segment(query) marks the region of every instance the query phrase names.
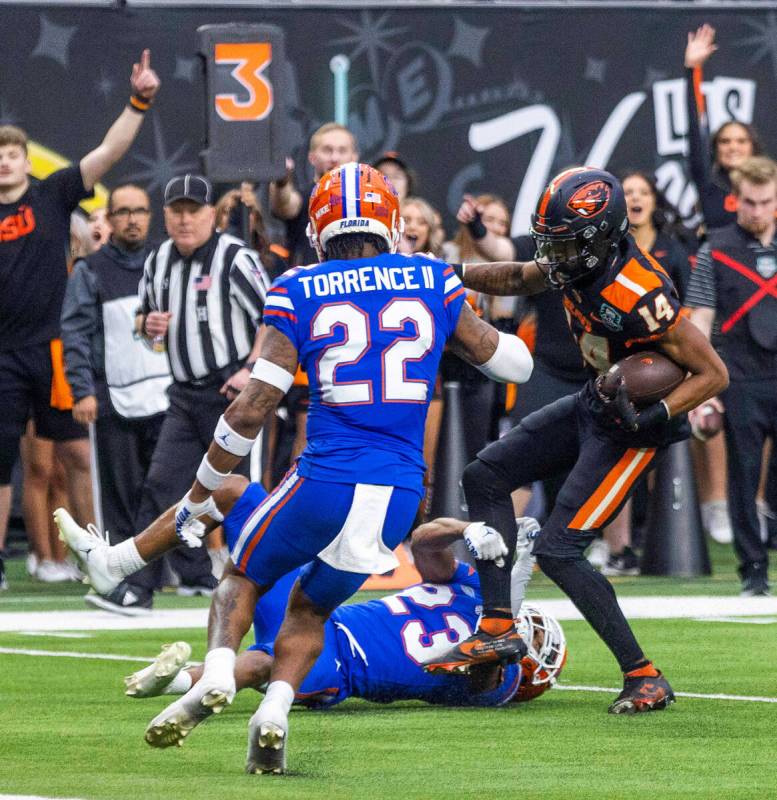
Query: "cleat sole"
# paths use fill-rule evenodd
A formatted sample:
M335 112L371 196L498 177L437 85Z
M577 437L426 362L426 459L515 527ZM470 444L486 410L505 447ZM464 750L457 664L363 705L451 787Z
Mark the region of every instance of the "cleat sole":
M285 754L286 732L274 723L267 722L261 724L255 737L249 743L249 751L246 764L246 772L250 774L273 774L277 775L284 774L286 770L286 758Z

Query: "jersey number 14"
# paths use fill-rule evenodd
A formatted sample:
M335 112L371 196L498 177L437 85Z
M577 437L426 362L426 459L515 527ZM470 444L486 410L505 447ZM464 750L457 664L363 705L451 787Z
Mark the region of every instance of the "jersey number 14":
M367 312L349 302L340 302L322 306L312 320L312 337L313 341L333 336L336 327L344 328L345 335L343 341L325 346L316 363L318 381L321 388L323 402L332 405L347 405L368 404L373 402L373 383L371 379L344 381L337 380L337 372L340 367L355 365L363 358L371 346L370 321ZM378 319L380 331L396 331L399 335L381 353L382 366L381 397L383 402L423 403L427 401L428 384L427 380L409 379L406 375L406 363L421 361L434 347L434 321L431 313L422 301L415 299L393 299L379 312ZM402 335L408 322L415 328L415 335Z

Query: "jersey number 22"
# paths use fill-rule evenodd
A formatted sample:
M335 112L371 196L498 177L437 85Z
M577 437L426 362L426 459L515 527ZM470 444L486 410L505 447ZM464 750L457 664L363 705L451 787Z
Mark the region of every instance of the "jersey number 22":
M342 342L325 346L317 361L317 373L324 403L332 405L347 405L368 404L373 402L373 380L337 381L337 371L340 367L354 365L362 359L371 346L369 316L365 311L349 302L340 302L322 306L312 320L312 340L331 337L338 326L344 328L345 336ZM416 299L396 299L389 302L379 313L379 326L381 331L397 331L400 335L409 321L415 329L415 334L410 336L398 335L382 353L382 377L381 396L383 402L427 402L428 381L406 378L406 362L421 361L434 347L434 322L431 313L424 303Z

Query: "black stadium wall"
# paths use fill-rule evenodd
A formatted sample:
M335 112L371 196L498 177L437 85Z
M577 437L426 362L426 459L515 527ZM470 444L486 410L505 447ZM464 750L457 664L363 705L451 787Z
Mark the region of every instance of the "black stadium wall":
M746 7L734 10L680 7L624 8L535 8L498 7L199 9L143 8L67 8L0 5L0 121L21 124L35 141L69 159L76 159L96 145L127 99L130 66L145 46L152 50L152 62L163 81L162 92L133 150L108 177L109 186L128 179L149 186L157 203L166 180L179 171L198 169L205 138L206 105L202 62L197 55L199 25L227 22L257 22L277 25L285 32L289 91L275 102L287 112L289 153L304 166L308 133L333 116L334 90L329 60L341 52L350 58L349 123L358 136L363 161L396 149L415 167L421 181L420 193L444 211L449 224L463 192L496 191L515 209L513 232L525 232L532 207L546 178L568 164L584 162L618 171L630 167L655 170L670 199L690 216L695 196L684 166L686 120L683 57L686 33L707 20L717 28L720 48L708 66L705 89L712 127L731 117L755 123L769 152L777 152L777 12Z

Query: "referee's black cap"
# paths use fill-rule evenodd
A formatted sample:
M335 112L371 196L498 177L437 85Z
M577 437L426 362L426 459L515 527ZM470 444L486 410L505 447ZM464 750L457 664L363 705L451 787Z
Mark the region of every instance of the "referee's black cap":
M169 181L165 189L164 198L165 205L169 205L178 200L186 199L202 205L212 205L213 191L210 182L203 176L195 174L186 174L174 178Z

